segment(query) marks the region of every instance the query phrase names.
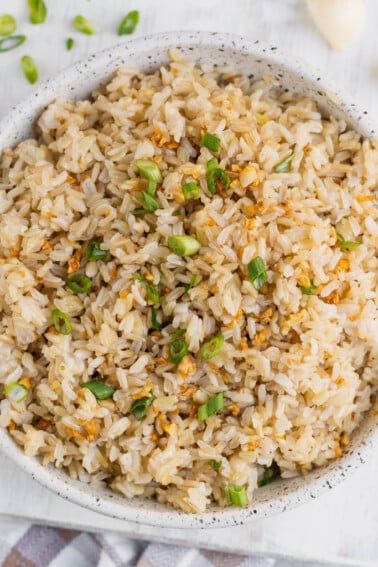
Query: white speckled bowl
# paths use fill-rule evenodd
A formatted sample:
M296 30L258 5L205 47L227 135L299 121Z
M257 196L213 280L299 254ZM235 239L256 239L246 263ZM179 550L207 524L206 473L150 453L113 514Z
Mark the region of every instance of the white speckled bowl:
M353 102L322 78L321 74L295 58L282 55L277 47L260 46L258 41L232 35L206 32L171 32L133 40L91 56L88 61L79 63L39 86L33 95L14 108L0 125L0 151L21 141L32 133L31 128L42 109L57 96L63 95L76 98L86 97L101 83L108 80L116 68L123 65L149 71L168 61L167 50L175 46L186 58L213 64L230 64L238 72L257 77L267 73L275 76L282 87L299 92L315 99L324 111L346 119L352 126L364 135L374 134L365 112L360 113ZM342 458L323 468L310 472L307 476L285 481L281 480L256 491L254 501L245 509L230 508L222 509L215 507L204 515L187 515L155 502L136 498L130 500L104 489L89 486L69 478L67 474L52 467L44 468L36 458L26 457L4 430L0 430L0 449L24 470L43 485L59 495L85 507L116 518L163 527L216 527L235 525L283 511L317 497L320 493L336 485L368 458L369 454L378 443L378 416L369 416L353 437L350 445Z

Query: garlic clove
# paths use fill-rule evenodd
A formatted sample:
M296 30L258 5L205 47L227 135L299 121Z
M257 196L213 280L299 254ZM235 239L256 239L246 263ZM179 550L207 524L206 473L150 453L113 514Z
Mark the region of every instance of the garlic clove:
M343 50L354 38L361 30L363 26L365 15L365 7L364 0L307 0L307 6L314 21L320 32L335 50Z

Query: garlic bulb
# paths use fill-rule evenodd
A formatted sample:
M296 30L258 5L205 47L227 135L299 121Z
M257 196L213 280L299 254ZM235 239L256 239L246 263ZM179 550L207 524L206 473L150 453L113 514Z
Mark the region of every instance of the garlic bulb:
M365 7L364 0L307 0L307 5L313 19L319 30L325 38L335 50L343 50L348 44L361 30L363 25L365 14Z

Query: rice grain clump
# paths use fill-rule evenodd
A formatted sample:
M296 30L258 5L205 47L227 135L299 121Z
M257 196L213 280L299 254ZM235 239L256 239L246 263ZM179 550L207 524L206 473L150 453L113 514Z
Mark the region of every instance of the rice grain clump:
M180 60L174 52L171 64L149 75L121 68L107 86L85 101L56 100L40 115L35 137L3 152L0 163L0 296L1 308L0 365L0 423L29 456L39 455L45 465L51 463L86 483L104 484L128 497L153 496L186 512L203 512L211 503L245 505L255 489L281 476L288 479L341 456L352 434L373 404L377 388L377 218L378 152L376 143L365 139L334 118L325 119L312 100L278 90L268 77L253 83L246 77Z

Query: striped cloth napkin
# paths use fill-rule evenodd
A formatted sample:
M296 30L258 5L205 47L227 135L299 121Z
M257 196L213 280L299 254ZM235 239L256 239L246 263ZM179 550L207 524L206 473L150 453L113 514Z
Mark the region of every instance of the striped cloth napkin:
M118 534L101 535L64 529L33 525L26 522L14 520L0 520L0 567L7 567L272 567L276 561L272 559L240 556L236 555L156 543L139 542Z

